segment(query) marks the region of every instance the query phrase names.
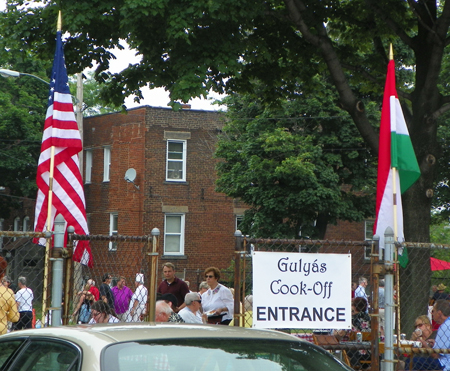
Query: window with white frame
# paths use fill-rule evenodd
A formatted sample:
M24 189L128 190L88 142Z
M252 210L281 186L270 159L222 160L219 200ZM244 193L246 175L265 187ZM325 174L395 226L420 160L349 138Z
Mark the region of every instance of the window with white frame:
M244 218L244 216L242 215L236 215L235 218L235 231L240 230L242 233L241 227L240 229L240 224L241 224Z
M105 182L109 182L110 180L110 175L111 155L111 149L108 145L107 147L104 147L104 174L103 181Z
M85 154L85 183L91 183L92 167L92 149L86 149Z
M164 246L164 255L184 255L184 240L185 218L185 214L165 214L165 223Z
M26 217L24 217L23 221L22 230L25 232L30 230L30 219L27 215Z
M373 236L373 231L375 220L373 219L369 219L364 221L365 232L364 239L367 241L371 241ZM371 257L371 246L365 246L364 249L364 260L369 261L370 261Z
M116 213L111 213L110 216L110 236L117 236L118 234L118 214ZM117 242L115 241L110 241L109 244L109 251L117 251Z
M166 181L186 181L186 150L187 142L183 140L167 140L166 175Z
M372 240L373 235L373 231L375 220L373 219L367 219L369 220L365 220L365 234L364 239L367 240Z

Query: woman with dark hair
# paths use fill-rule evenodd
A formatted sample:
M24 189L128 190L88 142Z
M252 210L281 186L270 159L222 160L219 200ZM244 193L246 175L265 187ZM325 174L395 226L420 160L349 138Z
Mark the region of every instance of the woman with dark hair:
M114 317L111 313L111 310L108 304L101 300L94 302L91 307L91 319L88 324L103 323L116 323L120 322L118 318Z
M204 313L207 313L208 317L208 323L215 324L228 325L233 318L234 310L234 300L231 291L226 287L218 282L220 278L220 272L218 268L214 267L208 267L204 273L209 289L202 294L202 306Z
M371 321L370 317L367 312L368 303L364 298L360 297L355 297L352 302L352 331L363 332L371 332L371 327L370 325Z
M87 323L90 321L91 313L91 306L94 302L94 298L93 294L89 291L90 287L90 284L85 284L83 291L79 292L77 296L78 296L78 300L76 308L72 314L72 318L77 318L77 323Z

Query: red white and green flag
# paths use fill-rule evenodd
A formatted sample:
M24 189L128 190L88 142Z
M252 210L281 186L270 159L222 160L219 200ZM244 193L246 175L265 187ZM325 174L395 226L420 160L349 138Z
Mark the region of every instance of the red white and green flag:
M384 248L384 234L387 227L397 230L396 240L402 242L404 238L403 229L403 214L401 198L399 191L403 194L420 176L420 171L403 114L396 90L394 60L389 61L383 100L380 129L376 209L376 218L374 228L374 234L380 235L380 246ZM408 260L406 249L399 258L401 266L405 266ZM398 205L394 217L394 204ZM394 175L396 188L394 191Z

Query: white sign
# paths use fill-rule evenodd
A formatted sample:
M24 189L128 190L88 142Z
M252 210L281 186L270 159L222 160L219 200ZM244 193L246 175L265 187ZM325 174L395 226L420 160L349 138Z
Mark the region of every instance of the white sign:
M351 254L322 254L300 253L264 252L253 252L253 327L262 328L295 328L318 329L351 329Z

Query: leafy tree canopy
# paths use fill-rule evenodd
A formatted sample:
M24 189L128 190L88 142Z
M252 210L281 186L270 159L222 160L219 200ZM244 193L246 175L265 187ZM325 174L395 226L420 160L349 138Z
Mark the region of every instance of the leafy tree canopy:
M11 207L17 207L22 197L35 197L37 192L36 181L36 172L42 137L42 133L47 105L48 85L32 77L24 76L17 78L8 78L0 77L0 186L7 188L9 192L0 194L0 217L7 218ZM5 69L9 69L32 74L45 78L51 67L49 62L41 60L35 55L16 47L4 39L0 39L0 66Z
M82 107L83 116L90 116L120 111L122 107L111 105L113 104L105 104L101 98L102 86L95 80L93 71L89 71L89 72L83 75L83 109ZM75 98L77 95L77 76L69 77L69 82L71 93Z
M239 198L252 207L247 211L241 227L244 233L259 237L300 238L323 238L327 224L338 219L355 221L373 215L373 201L376 175L372 157L349 117L335 106L336 95L324 78L314 76L315 84L320 87L318 96L302 96L295 100L284 100L279 106L266 106L262 100L249 95L232 94L224 100L228 108L227 115L229 121L224 128L218 143L217 157L223 160L218 165L218 190L232 197ZM254 83L254 92L259 92L263 85Z
M450 108L448 54L450 15L450 1L348 0L275 0L262 2L251 0L214 0L210 1L142 0L123 1L113 0L82 0L63 2L45 1L33 9L31 2L8 0L8 7L2 18L2 35L34 49L43 55L52 55L57 14L60 7L63 14L63 28L67 33L66 55L69 71L77 73L97 61L96 80L108 83L108 90L102 95L115 105L121 105L125 95L140 94L139 89L147 84L151 87L165 86L169 90L173 101L187 101L192 97L206 95L210 89L220 92L252 92L254 79L260 81L264 88L259 90L260 98L271 100L281 98L293 99L301 94L316 93L319 87L313 77L318 73L327 73L338 94L338 106L349 114L366 144L376 153L379 144L375 122L364 108L365 99L375 101L382 95L388 57L387 52L390 42L394 45L399 93L422 174L421 178L403 197L405 237L411 241L428 241L433 192L441 173L436 165L442 148L436 137L441 118ZM108 72L109 62L114 56L110 49L123 47L123 39L142 56L142 61L115 75ZM296 81L302 81L301 92Z

